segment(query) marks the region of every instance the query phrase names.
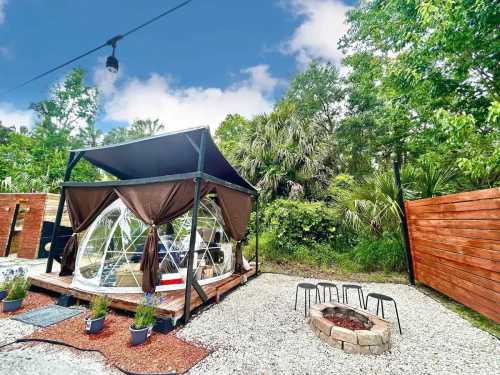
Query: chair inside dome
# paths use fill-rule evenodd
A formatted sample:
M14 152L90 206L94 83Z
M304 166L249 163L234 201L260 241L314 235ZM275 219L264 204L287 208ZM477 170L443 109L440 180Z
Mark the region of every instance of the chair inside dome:
M72 286L85 290L109 292L139 292L142 285L142 273L140 269L140 262L148 232L148 226L136 217L124 204L118 199L101 213L85 233L79 247ZM229 238L224 229L224 223L220 207L216 203L212 196L208 195L200 201L198 217L193 269L197 280L201 285L220 280L231 275L234 269L233 247ZM156 291L181 289L185 287L184 281L187 274L187 255L189 247L191 223L191 210L180 217L158 227L159 240L158 249L160 264L160 282Z

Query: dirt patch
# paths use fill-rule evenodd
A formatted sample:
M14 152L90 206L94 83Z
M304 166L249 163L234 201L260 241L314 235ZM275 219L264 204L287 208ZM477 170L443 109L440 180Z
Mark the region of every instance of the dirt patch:
M153 333L147 343L137 346L131 346L129 328L132 322L131 318L113 313L107 315L103 330L99 333L94 335L87 335L84 330L84 321L81 316L69 319L58 324L39 330L26 338L58 341L84 350L96 350L102 353L110 363L125 371L148 374L149 373L167 373L171 372L184 373L208 355L209 351L203 347L192 344L180 339L175 336L175 331L165 334Z
M55 298L49 296L41 293L33 292L29 292L27 296L23 301L21 308L15 311L3 313L0 308L0 318L7 318L38 308L51 304L55 303Z

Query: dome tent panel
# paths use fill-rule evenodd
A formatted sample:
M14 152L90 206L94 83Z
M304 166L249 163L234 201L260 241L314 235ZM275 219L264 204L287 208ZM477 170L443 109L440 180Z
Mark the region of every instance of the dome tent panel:
M79 248L73 286L86 290L110 293L117 292L141 292L142 274L140 270L140 262L144 248L148 227L140 220L118 199L99 216L86 233ZM194 265L193 269L196 278L201 285L217 281L231 275L234 268L233 246L224 228L224 223L220 209L211 196L207 196L201 202L198 214ZM166 224L158 226L159 243L158 250L160 265L160 281L156 291L183 289L187 270L187 260L191 223L191 211Z

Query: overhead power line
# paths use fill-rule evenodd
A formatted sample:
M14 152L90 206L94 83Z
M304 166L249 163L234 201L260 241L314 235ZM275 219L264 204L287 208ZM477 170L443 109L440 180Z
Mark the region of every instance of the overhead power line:
M2 94L10 93L23 87L37 80L54 72L79 60L105 47L110 46L114 48L117 42L123 39L131 34L168 15L189 4L192 0L187 0L167 10L155 17L129 30L122 34L119 34L111 38L104 43L80 55L52 68L49 70L35 76L26 81L19 84L9 89Z

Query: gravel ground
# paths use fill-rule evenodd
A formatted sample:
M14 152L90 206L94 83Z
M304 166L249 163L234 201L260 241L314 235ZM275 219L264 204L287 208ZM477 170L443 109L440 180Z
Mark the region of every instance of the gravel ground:
M393 297L397 301L403 330L401 337L397 330L397 324L393 326L392 338L393 346L391 351L379 356L351 355L330 347L316 337L305 322L302 309L293 311L295 286L302 278L272 274L264 274L229 295L222 303L214 306L197 317L185 328L177 333L180 337L198 342L211 348L214 352L190 371L189 375L202 374L362 374L489 374L500 373L500 343L498 339L476 328L437 302L411 287L393 284L363 284L364 292L379 292ZM392 320L394 314L392 308L386 307L386 317ZM303 301L299 298L299 306L303 307ZM353 293L352 302L356 301Z
M105 375L113 375L124 374L119 371L109 367L105 364L104 359L99 353L81 352L60 346L43 343L29 344L14 344L3 348L0 352L0 374L19 375L33 374L42 375L95 375L100 374Z
M35 326L17 321L9 319L0 319L0 347L6 344L13 342L19 338L32 334L36 328Z
M299 311L293 311L295 284L304 278L270 274L263 274L229 295L219 304L215 305L196 317L189 325L177 334L182 338L200 343L215 351L190 371L189 375L204 374L367 374L500 374L500 341L492 336L471 326L468 322L417 290L404 285L388 284L363 284L364 292L379 292L396 298L402 323L403 337L393 326L393 347L391 352L378 356L350 355L326 345L315 336L306 323L303 314L303 300L299 297ZM106 365L103 357L98 353L80 352L56 345L24 343L5 346L0 349L0 374L19 375L24 374L71 375L89 374L116 375L121 373ZM0 319L0 346L32 333L35 327L9 319ZM392 308L386 307L386 315L390 318L394 317ZM351 302L356 302L353 293Z

